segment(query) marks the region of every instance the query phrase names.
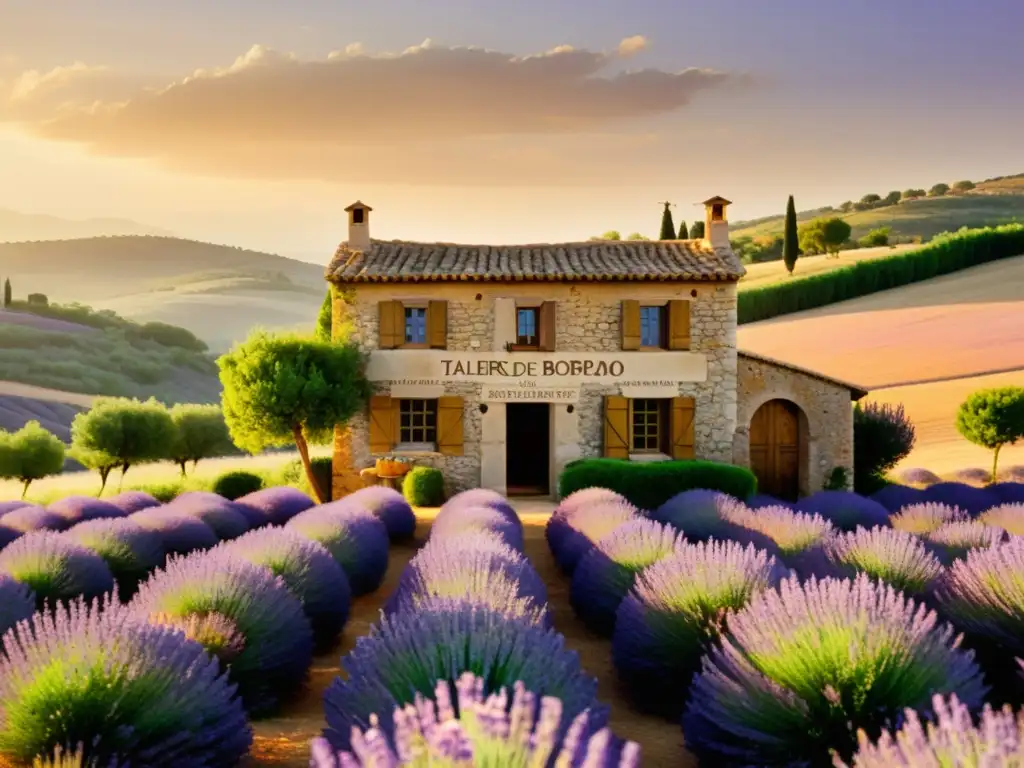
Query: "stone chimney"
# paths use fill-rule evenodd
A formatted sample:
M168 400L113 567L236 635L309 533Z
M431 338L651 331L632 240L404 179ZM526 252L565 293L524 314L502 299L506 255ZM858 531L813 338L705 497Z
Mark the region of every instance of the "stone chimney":
M730 247L729 238L729 230L726 209L731 202L719 196L715 196L703 202L706 212L704 239L714 248L726 248Z
M372 208L359 201L357 201L345 209L348 214L348 233L347 244L350 249L361 251L369 250L371 242L369 224L369 214Z

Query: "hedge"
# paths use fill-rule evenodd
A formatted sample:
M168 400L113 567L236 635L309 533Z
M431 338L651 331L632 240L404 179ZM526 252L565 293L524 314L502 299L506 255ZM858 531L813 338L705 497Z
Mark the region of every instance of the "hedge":
M681 461L635 462L618 459L597 458L578 460L566 466L559 478L559 496L563 498L581 489L592 487L601 487L617 492L641 509L653 510L678 493L694 489L705 489L721 491L743 500L757 492L756 476L746 468L710 461Z
M820 307L929 279L1000 259L1024 255L1024 225L1014 223L991 228L961 230L955 233L939 235L923 247L884 258L858 262L849 266L800 279L782 282L738 293L738 323L744 324Z

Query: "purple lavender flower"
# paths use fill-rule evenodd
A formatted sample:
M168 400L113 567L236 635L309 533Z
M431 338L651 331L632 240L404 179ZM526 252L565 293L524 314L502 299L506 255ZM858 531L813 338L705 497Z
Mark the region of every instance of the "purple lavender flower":
M889 484L870 496L873 501L877 501L891 513L909 505L922 503L922 490L908 486L896 484Z
M441 537L467 531L488 531L500 536L510 546L522 552L524 545L522 525L518 520L512 521L505 514L490 507L459 506L449 509L444 516L438 515L430 526L430 538Z
M899 472L899 480L908 486L929 486L941 482L941 478L933 472L923 468L909 468Z
M0 665L0 710L5 714L0 729L0 753L21 764L54 755L58 748L70 757L80 745L84 766L136 765L163 768L194 766L225 768L235 765L248 752L253 736L234 688L201 646L186 639L180 632L136 621L115 603L88 605L78 601L51 613L40 613L4 637Z
M835 527L818 513L810 514L796 511L789 506L765 506L757 509L744 520L744 526L760 533L769 538L781 557L786 560L815 547L820 547L823 543L836 535Z
M159 533L144 528L134 521L126 518L88 520L77 524L62 534L68 540L93 552L102 558L110 569L117 583L120 597L126 599L131 597L140 581L166 561L162 538Z
M30 506L30 502L19 500L15 500L11 501L0 501L0 517L11 511L27 506Z
M777 585L787 572L765 551L735 543L713 541L688 544L638 574L633 588L618 607L613 638L613 659L617 672L641 708L671 717L678 717L684 705L688 687L702 656L721 632L727 613L740 609L754 596Z
M942 482L928 487L922 491L923 500L942 503L964 509L971 517L976 517L986 510L999 504L1000 500L998 496L987 489L954 482Z
M373 513L346 506L342 500L315 507L299 514L287 522L286 528L323 545L343 569L348 579L352 595L359 596L376 590L382 582L387 571L388 561L389 539L386 527Z
M295 488L284 486L263 489L238 498L236 503L251 511L253 515L250 519L250 523L254 528L257 524L252 520L257 519L262 520L262 524L283 525L298 514L315 506L316 502L308 496Z
M1020 536L1024 535L1024 503L1012 503L1008 502L988 509L979 516L978 521L986 525L1004 529L1009 535Z
M139 525L160 535L165 551L168 555L177 554L185 554L214 547L220 541L213 530L204 522L184 512L178 511L166 506L142 510L132 514L128 518Z
M36 505L27 505L4 514L2 521L3 527L22 533L45 530L56 531L63 530L70 525L69 521L57 513Z
M312 659L313 639L312 630L299 601L291 592L283 579L226 551L219 551L174 558L142 585L128 607L133 614L148 620L173 621L215 613L225 617L244 640L244 648L230 663L229 676L236 684L250 714L258 717L275 709L280 696L300 686L303 682Z
M752 543L762 548L771 549L772 545L770 540L747 525L753 513L744 503L727 494L717 491L702 489L696 489L677 494L652 513L651 518L660 522L668 523L684 533L689 541L702 541L710 539L731 539L745 544Z
M88 520L124 517L126 513L118 507L106 501L92 497L72 495L61 499L49 505L46 509L63 517L71 525Z
M918 712L908 708L904 714L904 724L894 735L886 730L874 744L862 730L858 734L858 750L852 761L852 768L925 768L945 766L959 766L979 768L1010 768L1024 764L1024 712L1015 716L1009 705L998 711L986 704L977 727L973 724L970 710L954 695L947 698L937 695L932 699L933 722L923 722ZM848 768L847 764L836 758L835 765L839 768Z
M844 760L856 749L856 729L876 732L907 708L926 709L933 695L954 693L969 706L979 707L987 691L972 653L959 649L960 639L950 625L939 625L937 615L890 586L873 582L863 573L855 579L784 580L777 589L764 592L728 619L728 632L703 661L701 672L694 678L683 722L688 747L712 765L805 766L825 764L833 747Z
M788 508L792 508L793 504L790 502L781 500L766 494L756 494L747 498L744 502L749 509L756 510L768 507L775 508L779 507Z
M620 750L615 747L608 731L603 729L586 740L589 713L585 711L577 715L564 742L558 745L554 739L562 723L562 702L554 697L538 697L517 680L510 700L506 688L485 696L486 680L466 671L455 682L456 699L452 701L451 683L444 679L434 688L433 701L417 692L413 703L394 709L395 736L393 744L381 729L376 716L371 716L371 728L352 735L352 752L337 753L326 739L316 738L311 747L311 768L341 768L351 766L367 768L395 768L403 765L425 767L435 765L488 765L521 768L554 764L568 768L639 768L640 748L635 742L627 742Z
M1002 482L989 486L988 490L996 496L1002 504L1024 503L1024 482Z
M134 491L124 491L107 499L109 503L117 507L127 514L131 514L145 509L154 507L161 506L161 502L150 494L138 490Z
M405 610L426 610L439 600L460 600L483 606L530 623L550 625L551 620L546 605L547 595L544 583L527 559L507 546L503 546L504 551L490 547L480 550L468 549L465 536L455 536L456 546L448 546L444 537L425 547L409 561L399 580L399 584L385 605L384 613L388 615Z
M237 538L249 530L250 526L247 508L214 494L209 494L217 498L211 498L205 495L181 495L163 508L183 513L200 520L209 526L220 540L229 540Z
M878 502L848 491L820 491L803 499L795 505L795 509L802 512L819 514L834 525L839 531L853 531L859 526L863 527L884 526L888 525L889 511Z
M903 506L895 513L890 516L890 525L895 529L918 535L923 535L936 531L944 525L951 522L966 520L968 516L966 512L954 506L933 502L921 502Z
M189 639L200 644L210 655L219 659L223 665L230 665L245 650L246 640L236 622L224 615L216 612L179 616L160 612L149 615L148 619L149 623L176 629L184 634Z
M571 534L571 527L568 521L576 515L582 512L590 506L612 504L628 504L625 498L613 491L603 488L592 487L576 491L563 499L549 518L545 527L545 535L549 548L553 547L552 541L557 542L564 539Z
M819 575L853 576L862 572L873 579L879 580L911 595L922 596L942 573L942 564L925 546L919 538L910 533L878 526L870 529L859 527L854 531L840 534L824 544L824 554L828 565Z
M1024 592L1021 588L1024 576L1024 538L1012 537L1008 542L991 548L971 550L964 559L953 561L935 591L940 608L957 626L971 633L986 637L1011 650L1014 654L1024 656Z
M971 550L996 546L1006 540L1006 533L1003 529L988 525L979 521L960 520L947 523L938 529L923 536L926 546L946 565L957 559L964 557Z
M573 574L570 591L570 604L590 630L609 636L614 629L617 609L632 587L637 574L646 568L669 556L684 543L684 539L673 526L645 519L637 519L623 524L603 538L581 558Z
M454 601L445 606L438 603L430 612L402 612L381 619L340 662L347 679L336 678L324 694L327 725L324 735L335 749L351 749L352 728L365 729L371 726L371 715L380 716L380 729L390 738L394 733L393 710L413 703L416 692L431 697L438 681L453 681L468 670L484 679L484 694L511 687L518 681L538 696L553 696L561 699L568 721L589 708L590 717L584 737L606 725L609 709L596 701L597 680L581 671L578 655L564 647L564 638L555 631L528 624L464 602ZM554 742L560 743L569 725L563 721Z
M496 511L507 517L511 523L521 524L518 516L514 508L504 496L492 490L479 488L461 492L450 498L440 509L435 519L440 519L453 510L466 507L487 507Z
M411 506L397 490L383 486L369 486L344 497L343 501L371 512L383 522L392 541L411 538L415 534L416 518Z
M0 572L8 575L32 589L40 609L47 603L72 600L81 596L90 599L100 596L114 589L114 577L103 559L91 551L72 542L54 531L34 531L19 538L0 551Z
M555 561L564 573L571 575L583 555L592 548L596 542L624 523L641 518L636 507L618 502L610 502L583 506L563 516L564 525L548 529L548 543Z
M0 549L2 549L10 543L23 535L21 531L15 530L4 525L1 519L0 522Z
M308 539L291 529L264 528L252 531L237 539L219 546L230 554L267 569L276 576L280 576L291 591L300 601L313 629L318 646L327 649L339 635L349 616L351 597L349 582L342 568L323 545Z
M36 609L36 598L29 587L7 574L0 574L0 637L19 622L32 616Z

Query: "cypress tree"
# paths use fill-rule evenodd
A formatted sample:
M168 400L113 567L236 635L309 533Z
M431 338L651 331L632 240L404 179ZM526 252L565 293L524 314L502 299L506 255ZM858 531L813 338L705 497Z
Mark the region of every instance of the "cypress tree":
M678 239L683 240L689 239L689 236L686 223L685 221L681 221L679 227Z
M9 307L12 302L12 289L10 279L6 277L4 285L3 304L5 308Z
M798 231L794 199L791 194L788 199L785 218L784 238L783 247L783 257L784 263L789 274L792 274L799 254Z
M661 228L659 236L659 240L672 240L676 239L676 232L670 208L671 203L665 201L664 206L664 211L662 217Z

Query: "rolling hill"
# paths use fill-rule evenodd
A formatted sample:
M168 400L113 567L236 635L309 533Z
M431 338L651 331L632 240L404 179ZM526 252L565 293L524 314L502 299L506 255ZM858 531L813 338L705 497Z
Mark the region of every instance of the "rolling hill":
M82 220L72 220L45 214L29 214L8 209L0 209L0 242L11 242L41 240L53 240L118 235L172 235L168 231L127 219L117 218L93 218Z

